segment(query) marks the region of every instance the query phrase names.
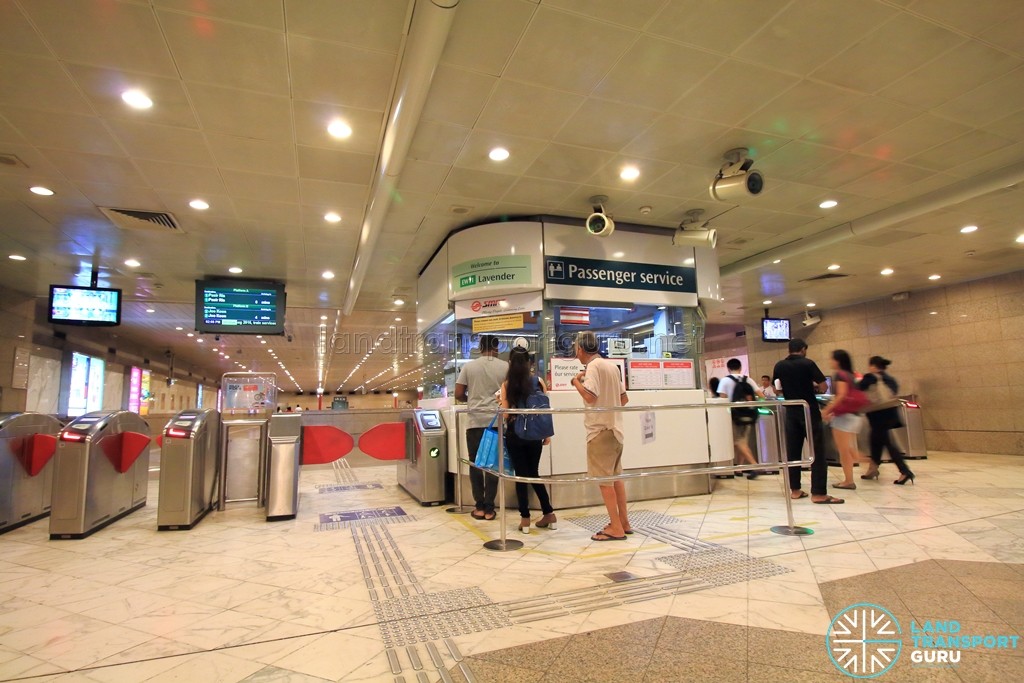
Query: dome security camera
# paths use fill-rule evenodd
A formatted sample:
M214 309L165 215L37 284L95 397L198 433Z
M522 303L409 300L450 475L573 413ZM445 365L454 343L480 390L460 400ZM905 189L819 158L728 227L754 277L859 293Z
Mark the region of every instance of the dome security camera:
M745 147L728 151L725 156L726 162L712 182L709 188L710 196L717 201L728 202L738 202L757 196L763 192L765 180L760 172L750 170L754 161L748 157L748 151Z
M610 235L614 232L615 226L613 219L605 213L603 203L608 201L608 197L603 195L599 195L591 198L594 212L588 216L585 224L588 233L594 236L605 237Z

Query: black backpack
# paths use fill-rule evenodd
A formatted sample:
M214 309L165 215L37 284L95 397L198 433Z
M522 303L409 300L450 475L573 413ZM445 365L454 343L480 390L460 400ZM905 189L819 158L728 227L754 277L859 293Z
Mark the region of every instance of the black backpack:
M730 402L745 402L754 401L756 397L754 392L747 380L747 376L742 376L738 379L733 376L734 384L730 398ZM731 416L734 424L743 426L752 424L756 422L759 414L757 408L751 407L731 408Z

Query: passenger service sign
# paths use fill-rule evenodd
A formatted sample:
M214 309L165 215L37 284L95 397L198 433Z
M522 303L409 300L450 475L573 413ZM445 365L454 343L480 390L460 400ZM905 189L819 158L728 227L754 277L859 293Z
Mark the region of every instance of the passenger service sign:
M548 256L545 260L545 280L548 297L581 300L640 302L652 304L661 303L675 305L694 306L697 302L696 270L692 267L619 261L563 256ZM634 294L637 292L645 292L651 294Z

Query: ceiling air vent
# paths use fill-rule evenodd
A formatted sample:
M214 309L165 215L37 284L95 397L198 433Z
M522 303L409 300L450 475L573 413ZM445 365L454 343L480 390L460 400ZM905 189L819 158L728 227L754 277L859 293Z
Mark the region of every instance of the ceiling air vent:
M0 165L13 167L28 168L28 165L15 154L0 153Z
M99 207L101 212L108 217L116 227L126 230L152 230L181 232L181 228L172 214L164 212Z
M826 273L823 274L800 280L800 282L820 281L827 280L838 279L850 277L849 275L836 273Z

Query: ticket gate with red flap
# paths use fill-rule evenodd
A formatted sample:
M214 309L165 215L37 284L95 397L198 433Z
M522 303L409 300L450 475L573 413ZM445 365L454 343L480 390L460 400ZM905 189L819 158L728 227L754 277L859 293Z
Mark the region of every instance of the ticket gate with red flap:
M170 419L164 428L161 449L157 522L158 530L187 530L195 526L212 507L215 493L220 435L220 416L217 410L190 409L180 412Z
M56 445L56 437L61 428L61 422L53 416L33 413L0 414L0 534L45 517L50 513L53 470L52 461Z
M150 433L149 426L138 414L126 411L97 411L76 418L59 433L56 450L50 523L50 539L83 538L144 506L148 494Z

